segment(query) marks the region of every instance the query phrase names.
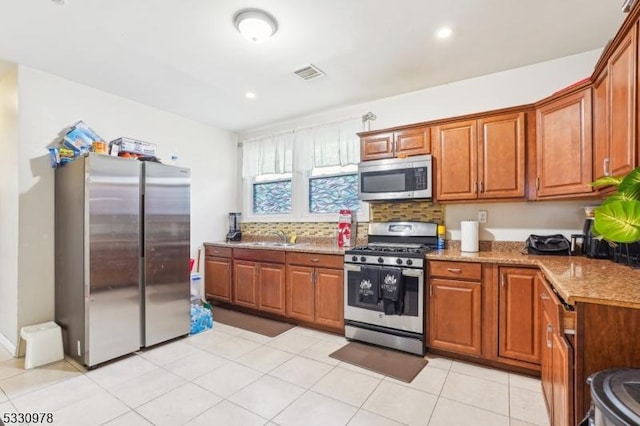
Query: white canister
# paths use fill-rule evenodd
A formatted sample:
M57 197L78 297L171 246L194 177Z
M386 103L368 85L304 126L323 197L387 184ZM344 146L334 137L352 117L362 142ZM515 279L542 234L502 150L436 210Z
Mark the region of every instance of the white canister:
M479 251L479 222L475 221L461 221L461 252L472 252L474 253Z

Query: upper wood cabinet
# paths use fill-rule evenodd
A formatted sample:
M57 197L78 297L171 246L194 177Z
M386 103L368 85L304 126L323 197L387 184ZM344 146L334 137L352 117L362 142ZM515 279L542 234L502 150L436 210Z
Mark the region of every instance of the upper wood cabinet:
M589 184L592 180L591 93L591 87L586 88L553 100L537 108L536 112L537 120L536 145L537 157L536 198L588 195L593 192Z
M636 165L636 128L637 116L636 101L637 63L636 59L637 43L637 23L622 40L610 56L605 66L595 78L593 88L593 180L606 176L621 176L631 171Z
M375 160L380 159L428 154L431 153L430 127L417 127L396 131L391 131L375 134L366 135L361 138L361 161Z
M525 112L511 113L485 117L475 120L467 120L449 123L434 127L434 155L436 159L436 197L438 201L512 198L525 197Z

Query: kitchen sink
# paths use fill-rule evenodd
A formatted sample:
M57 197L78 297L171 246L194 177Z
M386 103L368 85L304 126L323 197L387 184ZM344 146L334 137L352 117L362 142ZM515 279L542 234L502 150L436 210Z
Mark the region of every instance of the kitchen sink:
M296 243L282 242L266 241L268 242L261 241L259 242L254 242L248 243L246 244L254 246L273 247L291 247L296 245Z

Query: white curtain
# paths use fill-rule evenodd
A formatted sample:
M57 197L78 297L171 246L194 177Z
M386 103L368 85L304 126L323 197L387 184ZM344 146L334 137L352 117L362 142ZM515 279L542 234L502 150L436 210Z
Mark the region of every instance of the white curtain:
M294 150L297 170L310 170L315 167L342 166L359 163L360 157L360 143L357 133L363 130L361 118L354 118L338 122L317 126L243 142L243 177L254 177L262 174L283 173L292 172Z
M244 178L267 174L274 174L291 173L293 169L293 146L294 136L292 132L270 136L264 138L243 142L243 172L242 174Z

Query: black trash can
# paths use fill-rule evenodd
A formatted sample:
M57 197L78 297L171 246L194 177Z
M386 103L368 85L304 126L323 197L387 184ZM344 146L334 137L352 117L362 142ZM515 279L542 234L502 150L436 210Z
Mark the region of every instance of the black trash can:
M623 368L605 370L592 374L587 380L591 387L592 406L587 416L579 425L584 426L640 426L640 369Z

